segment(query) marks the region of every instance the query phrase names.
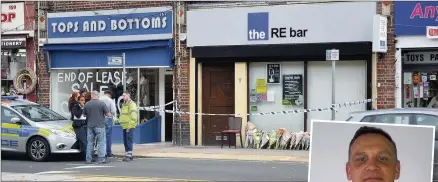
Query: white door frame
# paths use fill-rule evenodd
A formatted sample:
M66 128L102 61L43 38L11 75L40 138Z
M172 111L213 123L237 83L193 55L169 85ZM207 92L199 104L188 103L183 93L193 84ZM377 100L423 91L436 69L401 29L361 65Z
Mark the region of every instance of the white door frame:
M173 75L173 72L169 71L165 71L170 68L159 68L159 105L162 106L166 104L165 101L165 76L168 75ZM161 142L165 142L165 125L165 112L159 112L161 117ZM175 99L174 97L173 99Z

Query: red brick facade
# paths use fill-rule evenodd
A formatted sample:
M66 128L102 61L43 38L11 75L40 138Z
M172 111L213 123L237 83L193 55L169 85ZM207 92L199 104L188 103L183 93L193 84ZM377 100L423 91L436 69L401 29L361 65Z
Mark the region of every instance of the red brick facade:
M377 88L377 94L378 98L377 105L378 109L389 108L394 108L396 105L396 98L395 71L396 67L395 62L396 64L395 54L396 50L395 47L394 24L394 8L391 2L391 13L388 17L388 26L387 41L388 49L387 53L382 56L383 57L378 58L377 65L377 82L380 83L380 87ZM377 2L377 13L381 14L382 10L382 2Z
M50 73L48 73L46 63L43 56L41 55L40 54L40 59L38 60L37 67L38 83L37 87L38 103L44 106L49 107L50 105Z
M53 1L49 3L49 13L54 12L63 12L86 11L104 10L113 9L124 9L148 7L171 6L174 4L170 1ZM181 45L181 55L177 51L175 54L176 57L181 56L181 62L180 67L175 66L174 82L177 84L180 89L180 94L177 98L180 106L180 110L185 111L189 110L189 61L187 54L185 45ZM50 74L48 74L45 60L41 59L38 64L37 68L39 75L39 84L38 89L39 99L39 103L49 107L50 103ZM183 115L183 116L175 118L174 133L173 135L174 141L179 139L179 122L183 123L182 124L183 131L181 131L182 136L182 143L186 146L189 142L189 126L188 128L189 119L188 115ZM175 34L174 38L175 42L179 42L179 38L177 26L174 29ZM179 68L180 70L180 75L176 74ZM185 28L183 26L182 31L183 33ZM175 59L176 62L179 59ZM176 94L176 89L174 89L174 90ZM177 141L178 145L179 141Z

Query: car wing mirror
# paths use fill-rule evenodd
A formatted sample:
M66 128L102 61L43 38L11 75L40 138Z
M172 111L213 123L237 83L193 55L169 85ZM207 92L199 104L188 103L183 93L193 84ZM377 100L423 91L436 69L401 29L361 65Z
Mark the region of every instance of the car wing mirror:
M11 123L16 124L21 124L21 119L16 117L12 118L11 119Z

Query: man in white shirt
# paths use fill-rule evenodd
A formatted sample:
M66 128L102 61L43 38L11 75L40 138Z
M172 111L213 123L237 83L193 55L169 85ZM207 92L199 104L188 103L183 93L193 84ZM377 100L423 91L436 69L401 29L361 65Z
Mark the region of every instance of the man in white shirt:
M112 134L112 130L114 119L112 118L117 118L117 112L115 102L116 101L112 100L112 94L113 94L110 90L106 90L104 93L104 96L100 97L100 99L103 103L104 102L108 109L111 114L111 117L106 117L105 120L106 141L106 157L113 157L112 151L111 148L112 142L111 138Z

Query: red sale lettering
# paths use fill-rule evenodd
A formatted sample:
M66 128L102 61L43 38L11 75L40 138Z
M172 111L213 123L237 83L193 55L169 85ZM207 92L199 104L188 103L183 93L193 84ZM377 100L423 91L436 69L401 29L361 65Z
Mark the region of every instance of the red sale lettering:
M16 13L12 13L14 12L10 13L1 13L1 21L2 23L7 22L12 22L16 17Z
M438 28L429 28L428 31L428 36L433 37L438 37Z
M410 19L419 18L435 18L435 21L438 21L438 6L424 6L424 9L421 4L422 3L417 3L414 8L410 16Z

